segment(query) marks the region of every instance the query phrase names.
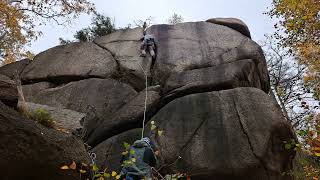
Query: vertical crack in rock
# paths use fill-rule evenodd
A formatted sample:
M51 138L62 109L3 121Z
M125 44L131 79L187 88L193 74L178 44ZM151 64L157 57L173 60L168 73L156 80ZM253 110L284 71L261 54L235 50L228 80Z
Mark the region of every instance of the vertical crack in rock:
M103 49L107 51L111 54L117 65L117 71L120 72L120 64L116 57L116 56L112 51L105 47L99 44L94 41L92 41L94 44Z
M249 134L246 129L241 117L240 114L237 104L234 97L232 97L232 99L235 109L237 113L238 118L240 126L242 131L246 137L247 138L250 149L255 157L260 161L260 163L265 171L267 176L270 180L270 176L267 168L265 164L264 163L262 158L258 156L254 150L252 143L250 139Z
M198 132L203 125L206 121L208 119L203 119L205 120L202 120L194 131L191 135L190 137L186 142L180 149L179 154L180 156L185 151L189 144L190 142L191 144L191 142L194 137Z

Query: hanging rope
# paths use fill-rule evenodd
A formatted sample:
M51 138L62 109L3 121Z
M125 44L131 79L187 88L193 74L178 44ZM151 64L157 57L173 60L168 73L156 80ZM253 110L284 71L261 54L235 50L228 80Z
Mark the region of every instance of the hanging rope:
M144 109L143 124L142 128L141 139L144 137L145 124L146 118L147 105L148 89L147 90L148 86L148 82L147 78L148 78L147 72L143 69L142 65L139 62L139 65L141 68L145 76L145 96Z

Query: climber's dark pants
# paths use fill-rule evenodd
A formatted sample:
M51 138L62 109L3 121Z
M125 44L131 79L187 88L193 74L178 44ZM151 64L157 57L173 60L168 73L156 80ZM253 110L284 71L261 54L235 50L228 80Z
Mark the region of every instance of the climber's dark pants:
M141 46L141 52L142 56L146 56L146 55L147 50L154 59L155 56L154 47L155 49L155 47L153 43L151 44L142 43Z

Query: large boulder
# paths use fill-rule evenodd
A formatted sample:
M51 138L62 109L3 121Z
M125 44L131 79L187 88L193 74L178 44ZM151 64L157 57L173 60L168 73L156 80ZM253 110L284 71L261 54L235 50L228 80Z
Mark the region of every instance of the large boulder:
M211 18L213 19L209 19L205 22L208 22L221 25L226 26L233 29L250 38L251 38L250 32L248 27L244 22L239 19L235 18Z
M17 61L0 67L0 74L7 76L12 79L14 79L16 75L17 76L21 76L20 75L24 69L31 61L30 59L22 59L24 60Z
M117 65L111 54L109 52L90 42L84 43L72 43L65 45L60 45L45 51L37 55L31 63L26 67L22 73L22 81L26 83L32 82L47 81L51 81L60 83L69 82L75 80L83 79L91 77L98 77L105 78L111 76L117 72Z
M259 89L251 88L236 88L236 89L188 95L173 101L160 110L151 120L156 122L158 128L164 130L164 134L156 139L161 153L163 169L167 172L183 171L191 175L193 179L223 179L227 180L232 179L258 180L289 179L291 178L281 174L290 169L292 161L292 152L284 149L284 141L289 141L294 138L294 134L289 123L286 121L277 105L273 102L269 96Z
M139 94L126 104L122 106L119 110L115 112L113 118L104 121L95 128L93 132L89 135L87 143L93 147L102 142L108 138L128 130L135 128L141 127L143 122L144 116L144 111L146 111L146 121L154 114L154 112L158 110L158 104L160 100L160 96L158 91L153 87L149 87L147 93L147 101L146 98L146 90L140 92Z
M135 29L120 30L114 33L110 34L106 36L100 37L94 40L95 43L111 52L118 63L120 67L120 73L118 78L134 87L135 89L140 90L144 89L145 76L150 77L151 73L150 72L152 64L152 59L150 56L144 57L140 57L141 49L140 51L141 42L143 41L139 40L143 37L143 32L142 28L133 28Z
M45 105L37 104L29 102L25 102L26 107L29 112L32 113L40 109L46 110L50 115L52 118L56 123L57 127L66 130L70 132L76 132L80 129L82 128L82 127L80 123L85 117L86 115L87 114L74 111L67 109L55 107L53 107Z
M55 130L46 128L38 124L31 120L22 117L19 113L12 109L7 107L0 102L0 157L1 179L7 180L16 179L27 179L38 180L42 179L55 180L59 179L64 180L79 180L79 173L76 171L67 170L62 171L60 167L66 164L71 164L72 160L78 163L90 163L89 158L82 142L70 134L66 134Z
M148 29L148 33L154 34L158 41L158 52L153 71L154 79L163 85L167 78L173 73L179 73L188 70L197 69L215 66L232 62L244 59L252 59L255 63L257 67L259 77L263 83L261 87L265 92L269 91L269 78L265 58L261 47L256 43L247 37L227 27L207 22L192 22L188 23L183 23L175 25L164 25L166 24L152 26Z
M14 81L12 80L8 77L0 74L0 101L1 101L5 104L11 107L17 108L18 98L18 94L17 87Z
M202 92L206 92L214 90L221 90L230 89L238 87L252 87L261 88L261 84L268 82L261 82L258 73L259 70L257 69L253 60L247 59L245 60L241 60L226 64L211 67L191 70L171 75L168 79L165 85L164 90L168 95L168 93L172 96L181 96L187 94Z
M137 93L133 88L128 85L122 83L118 81L111 79L102 79L93 78L69 83L63 86L44 90L32 97L30 102L47 105L55 107L59 107L68 109L80 112L87 113L88 106L92 106L96 111L97 115L100 120L107 120L111 119L116 111L134 97Z

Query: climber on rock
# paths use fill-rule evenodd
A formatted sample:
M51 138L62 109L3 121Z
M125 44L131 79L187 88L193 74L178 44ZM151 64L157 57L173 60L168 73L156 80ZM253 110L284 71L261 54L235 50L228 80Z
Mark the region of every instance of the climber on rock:
M147 52L148 51L153 59L157 58L156 57L156 48L155 37L153 35L145 33L147 32L145 30L143 33L143 38L141 38L142 42L141 47L141 55L139 56L145 57Z
M140 140L135 141L133 145L130 147L129 152L131 153L127 153L127 155L123 157L122 161L123 167L120 174L121 174L121 179L130 180L140 180L142 179L151 180L152 174L151 167L155 167L157 163L157 160L156 155L159 153L156 150L154 143L147 137L145 137ZM128 163L128 161L132 162L133 163Z

